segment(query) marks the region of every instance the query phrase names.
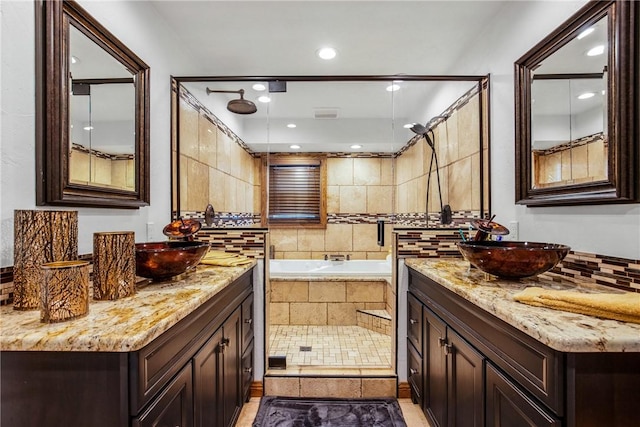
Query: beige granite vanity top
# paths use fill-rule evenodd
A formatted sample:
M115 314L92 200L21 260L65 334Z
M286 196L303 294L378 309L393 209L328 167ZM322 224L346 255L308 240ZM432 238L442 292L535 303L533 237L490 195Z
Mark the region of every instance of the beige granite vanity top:
M150 284L141 288L132 296L113 301L90 301L89 313L84 317L65 322L49 324L40 323L40 310L24 311L13 310L13 305L0 307L0 351L79 351L108 352L126 352L139 350L199 307L256 264L250 265L239 267L219 267L199 265L195 271L175 278L171 281Z
M531 278L516 280L501 279L490 276L475 268L470 269L467 261L459 259L425 259L413 258L405 260L405 264L467 300L555 350L566 352L640 352L640 324L628 323L523 304L513 300L514 294L529 286L558 289L574 289L578 292L622 292L615 289L591 283L578 283L544 274Z

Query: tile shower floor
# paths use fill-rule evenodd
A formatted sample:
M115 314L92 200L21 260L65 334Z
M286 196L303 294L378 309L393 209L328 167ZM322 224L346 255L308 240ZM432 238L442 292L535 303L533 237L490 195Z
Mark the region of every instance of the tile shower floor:
M285 325L270 325L270 339L269 356L286 356L287 368L294 366L303 367L313 367L320 366L340 368L391 368L391 337L357 326L307 326Z

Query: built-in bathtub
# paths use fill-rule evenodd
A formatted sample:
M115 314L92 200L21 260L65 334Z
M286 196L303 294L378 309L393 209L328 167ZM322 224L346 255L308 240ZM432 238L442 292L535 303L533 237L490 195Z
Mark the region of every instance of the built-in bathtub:
M270 260L270 277L322 277L329 276L334 277L338 276L349 277L384 277L391 276L391 260L359 260L337 261L313 260Z

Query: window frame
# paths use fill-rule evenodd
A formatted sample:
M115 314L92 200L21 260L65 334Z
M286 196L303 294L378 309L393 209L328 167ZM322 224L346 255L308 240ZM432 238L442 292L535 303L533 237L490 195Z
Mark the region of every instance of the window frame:
M327 177L326 156L322 155L304 155L306 156L269 154L261 156L261 212L262 224L271 228L314 228L325 229L327 224ZM270 167L280 165L297 165L304 166L319 163L320 171L320 192L319 207L320 217L319 222L301 219L293 220L287 220L269 221L269 215Z

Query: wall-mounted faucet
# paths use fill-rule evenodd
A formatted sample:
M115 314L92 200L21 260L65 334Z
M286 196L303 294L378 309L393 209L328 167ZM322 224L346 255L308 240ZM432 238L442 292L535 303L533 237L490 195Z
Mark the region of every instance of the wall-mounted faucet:
M345 261L345 259L348 260L350 259L350 256L345 257L345 255L337 254L328 254L330 255L325 254L324 258L325 260L336 261Z

